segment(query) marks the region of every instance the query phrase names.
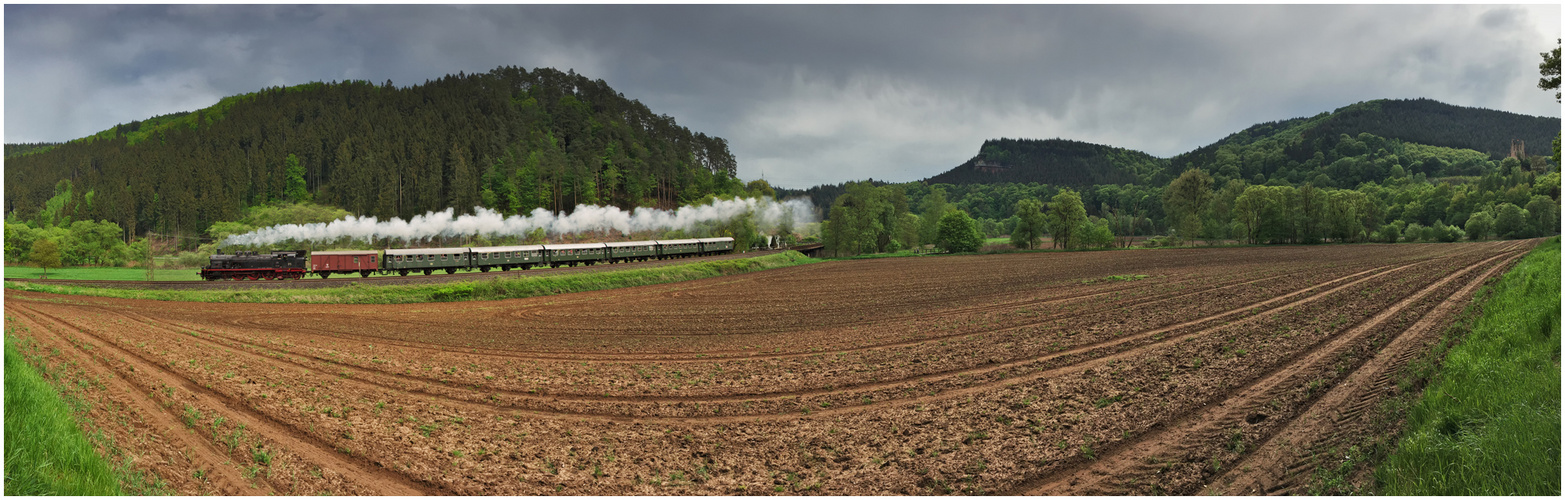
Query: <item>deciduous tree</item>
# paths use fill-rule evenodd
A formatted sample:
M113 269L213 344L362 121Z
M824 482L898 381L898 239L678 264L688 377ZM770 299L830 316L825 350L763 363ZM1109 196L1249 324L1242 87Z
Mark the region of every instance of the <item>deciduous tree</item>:
M1211 200L1213 180L1210 175L1199 169L1192 168L1187 170L1174 180L1163 193L1164 209L1169 218L1169 226L1176 229L1181 238L1192 239L1201 233L1202 224L1200 216L1206 211L1207 205Z
M1052 198L1048 206L1045 223L1048 228L1055 247L1068 249L1077 247L1076 237L1080 228L1087 219L1085 208L1079 194L1075 191L1067 188L1062 190Z
M35 240L31 248L30 259L33 264L43 269L43 277L47 279L47 268L57 268L61 266L61 253L59 247L54 241L47 239Z
M984 241L975 221L963 210L952 210L945 214L939 222L939 234L937 242L943 248L951 252L972 252L978 250Z
M1036 248L1047 228L1046 219L1042 211L1042 203L1035 199L1024 199L1016 202L1015 209L1016 226L1011 231L1010 240L1012 245L1017 248L1026 249Z

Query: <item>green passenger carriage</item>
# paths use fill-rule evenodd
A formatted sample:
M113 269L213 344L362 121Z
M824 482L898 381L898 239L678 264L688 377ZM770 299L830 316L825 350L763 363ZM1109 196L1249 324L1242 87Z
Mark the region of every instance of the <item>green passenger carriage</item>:
M659 240L655 241L658 247L658 259L668 259L694 256L700 254L700 241L696 239L682 239L680 240Z
M545 265L545 247L541 245L525 245L523 246L476 247L471 248L471 255L472 265L482 272L487 272L492 268L499 268L503 271L508 271L515 268L526 270L536 266Z
M697 240L700 242L702 255L710 255L726 253L731 253L734 249L734 238L730 237L719 237L717 238L702 238Z
M443 270L448 274L471 267L470 252L468 248L429 248L427 249L386 249L383 261L385 271L394 272L404 276L413 271L420 271L427 276L436 270Z
M605 244L608 251L608 262L612 263L649 260L657 257L657 247L654 241L633 241L631 242L614 242Z
M602 243L592 243L590 244L577 244L543 245L547 255L548 263L551 267L568 266L575 267L578 263L589 265L607 259L607 247Z

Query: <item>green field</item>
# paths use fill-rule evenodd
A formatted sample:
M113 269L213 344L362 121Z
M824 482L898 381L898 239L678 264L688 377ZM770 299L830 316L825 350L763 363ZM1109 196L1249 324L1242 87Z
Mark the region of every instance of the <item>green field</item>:
M84 295L172 301L208 302L327 303L411 303L516 298L676 282L820 262L796 252L790 251L760 257L702 262L646 268L616 270L610 265L600 272L587 272L548 276L522 276L456 283L378 286L348 286L320 289L187 290L132 290L6 282L5 287L9 289L72 295Z
M4 347L4 384L5 390L4 433L5 439L4 492L7 496L66 495L77 496L121 495L120 481L106 461L100 457L81 432L71 411L52 386L25 361L14 346L12 337L7 334Z
M47 273L49 279L92 280L113 280L144 281L148 278L145 268L84 267L48 268ZM200 280L197 269L158 269L155 275L155 280L162 281ZM41 268L21 266L4 266L4 278L39 278L43 271Z
M1482 300L1482 313L1459 344L1449 350L1439 371L1408 414L1407 425L1394 451L1375 472L1383 495L1561 495L1561 447L1561 371L1560 244L1558 236L1539 245L1499 281Z

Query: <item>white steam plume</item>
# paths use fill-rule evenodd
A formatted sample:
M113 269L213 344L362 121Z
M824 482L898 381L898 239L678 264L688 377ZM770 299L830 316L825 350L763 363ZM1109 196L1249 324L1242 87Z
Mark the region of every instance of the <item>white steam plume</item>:
M750 212L758 229L764 231L776 228L787 222L798 228L815 221L813 205L806 197L779 202L769 199L746 198L731 200L719 200L709 205L685 206L672 211L639 207L629 212L612 206L578 205L571 214L559 214L540 208L526 216L516 215L505 217L496 211L475 206L475 214L455 216L452 209L415 216L409 222L397 217L384 222L370 216L351 216L325 223L275 225L227 238L222 245L270 245L285 241L331 242L344 238L367 241L384 238L398 239L409 242L439 237L455 237L471 235L502 236L523 236L540 227L552 235L614 230L624 235L642 231L691 230L699 223L721 223Z

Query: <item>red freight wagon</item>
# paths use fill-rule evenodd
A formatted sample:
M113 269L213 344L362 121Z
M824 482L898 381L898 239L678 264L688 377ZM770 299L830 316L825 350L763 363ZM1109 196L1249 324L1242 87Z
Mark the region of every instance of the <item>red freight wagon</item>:
M333 274L342 274L359 273L361 277L367 277L379 268L379 258L378 251L324 251L311 253L311 268L313 273L325 279Z

